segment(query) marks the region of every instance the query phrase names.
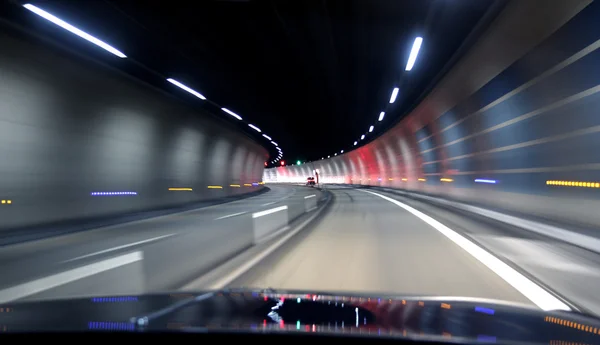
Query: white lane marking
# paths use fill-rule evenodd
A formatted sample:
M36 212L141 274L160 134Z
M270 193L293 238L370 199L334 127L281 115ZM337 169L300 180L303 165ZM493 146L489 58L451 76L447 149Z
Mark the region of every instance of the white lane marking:
M276 203L278 201L275 201L267 203L260 205L262 206L266 206L271 205Z
M307 199L312 198L317 196L313 194L314 195L309 195L304 197L304 199Z
M119 250L138 245L155 241L175 235L176 234L168 234L166 235L160 236L144 240L123 245L96 252L89 254L84 255L61 262L63 263L70 262L89 257L114 251Z
M302 229L319 215L325 207L321 207L311 216L295 228L295 229L288 233L251 259L238 266L237 269L228 272L228 274L210 286L209 289L221 289L225 287L255 266L295 235L301 231ZM194 287L194 281L181 289L184 290Z
M282 206L267 210L254 213L252 215L253 218L256 218L271 214L277 212L281 211L286 210L288 209L287 205L283 205L285 206Z
M132 263L143 260L143 251L137 251L131 253L104 260L49 276L8 288L0 290L0 303L5 303L29 296L84 278Z
M296 189L293 189L292 192L285 196L275 200L275 201L270 202L260 205L263 206L268 206L277 203L290 197L296 194Z
M248 212L246 211L242 212L240 212L223 216L216 218L215 219L215 220L219 220L228 218L237 216L242 215Z
M544 310L561 310L572 311L568 306L541 287L499 259L461 235L429 216L411 207L396 200L374 192L361 190L366 193L372 194L388 201L400 207L409 212L431 226L463 249L490 269L539 307Z

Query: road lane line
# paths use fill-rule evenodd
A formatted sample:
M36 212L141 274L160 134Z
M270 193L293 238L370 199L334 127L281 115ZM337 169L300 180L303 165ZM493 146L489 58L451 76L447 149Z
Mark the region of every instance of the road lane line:
M85 258L114 251L138 245L155 241L175 235L176 234L168 234L166 235L160 236L128 244L115 247L88 254L67 260L61 262L64 263L74 261Z
M240 212L223 216L216 218L215 219L215 220L219 220L228 218L237 216L242 215L248 212L246 211L242 212Z
M461 235L429 216L407 205L389 197L370 191L360 190L360 191L377 196L394 204L409 212L423 221L445 236L486 266L503 279L536 305L544 310L562 310L571 311L571 308L544 289L493 255Z
M137 251L131 253L93 263L46 277L8 288L0 290L0 303L5 303L26 297L88 277L97 274L116 268L129 264L143 260L143 251Z
M267 210L254 213L252 215L253 218L258 218L267 215L277 212L281 211L286 210L288 209L287 205L283 205L285 206L282 206Z
M316 196L314 193L313 195L309 195L304 197L304 199L308 199L311 198L316 197Z
M276 203L278 201L275 201L267 203L260 205L262 206L266 206L271 205Z
M267 203L265 204L260 205L262 206L266 206L271 205L284 200L296 194L296 189L293 189L291 193L287 195L272 202Z

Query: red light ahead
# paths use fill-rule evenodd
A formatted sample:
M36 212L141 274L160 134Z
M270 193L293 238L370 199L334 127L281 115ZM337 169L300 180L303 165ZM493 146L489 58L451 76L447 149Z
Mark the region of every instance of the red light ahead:
M285 161L281 161L280 165L281 163L281 166L284 166L285 165Z

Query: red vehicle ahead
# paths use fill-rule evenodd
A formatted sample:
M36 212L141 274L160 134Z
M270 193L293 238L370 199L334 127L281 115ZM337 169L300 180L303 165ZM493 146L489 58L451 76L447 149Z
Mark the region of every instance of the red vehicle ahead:
M309 186L315 186L316 184L314 177L309 177L308 176L306 185Z

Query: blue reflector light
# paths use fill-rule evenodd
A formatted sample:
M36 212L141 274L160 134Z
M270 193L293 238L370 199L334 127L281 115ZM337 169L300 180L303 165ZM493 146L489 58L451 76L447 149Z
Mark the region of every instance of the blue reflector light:
M477 312L484 313L486 314L493 315L495 314L495 311L492 309L478 306L473 309Z
M138 301L138 297L132 296L118 296L116 297L96 297L91 299L92 302L97 303L110 303L125 302L129 302Z
M475 179L474 182L478 183L495 184L498 182L496 180L484 179Z
M122 322L88 322L88 329L93 330L102 330L117 331L121 330L126 331L133 331L134 329L134 324L130 323Z

